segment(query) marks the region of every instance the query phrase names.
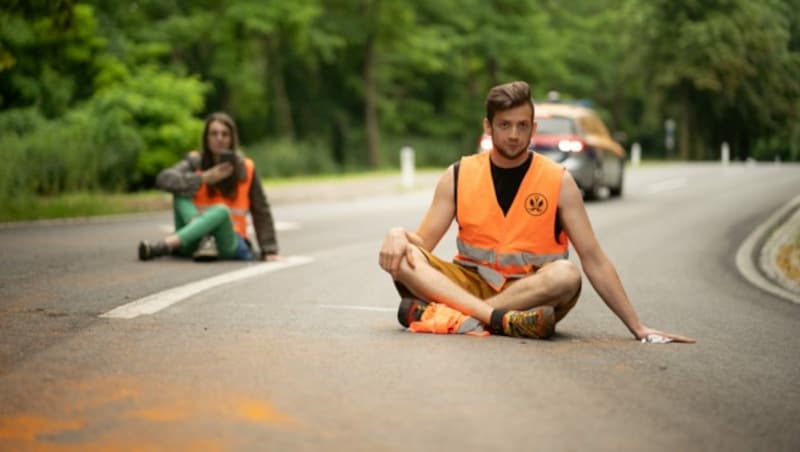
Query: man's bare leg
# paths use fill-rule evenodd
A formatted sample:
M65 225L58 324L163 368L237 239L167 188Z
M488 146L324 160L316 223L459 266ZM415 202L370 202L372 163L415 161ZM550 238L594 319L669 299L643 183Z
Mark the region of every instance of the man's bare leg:
M545 265L532 275L524 277L496 295L486 300L489 305L495 308L518 310L528 310L539 306L548 305L555 308L563 304L573 302L581 287L581 272L575 264L567 260L559 260Z
M490 323L493 307L466 291L437 270L430 266L426 258L422 252L415 248L413 248L415 267L411 267L405 259L401 263L397 279L407 287L414 294L428 301L441 303L453 308L466 315L473 317L486 324Z
M519 337L548 338L553 334L556 320L553 306L544 306L531 310L520 311L494 307L468 292L434 268L430 266L422 252L415 248L412 251L415 264L413 268L405 259L401 264L396 279L413 293L423 299L444 304L489 326L491 331ZM527 291L520 291L519 297L527 295Z

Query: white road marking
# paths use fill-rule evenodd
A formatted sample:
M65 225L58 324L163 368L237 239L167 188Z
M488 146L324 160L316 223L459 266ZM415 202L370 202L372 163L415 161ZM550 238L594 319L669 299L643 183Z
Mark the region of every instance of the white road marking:
M290 256L279 261L254 264L244 268L180 286L148 296L118 307L99 316L105 318L131 319L141 315L153 314L203 291L248 278L289 268L310 263L314 259L307 256Z
M275 227L277 231L282 231L295 230L299 228L299 224L295 222L279 221L275 221Z
M345 305L317 305L321 308L328 309L354 310L370 311L383 312L395 312L398 308L393 308L375 307L367 306Z
M673 190L686 186L687 182L686 178L677 178L673 179L669 179L651 184L645 189L646 193L651 194Z
M299 224L295 222L279 221L275 221L274 223L276 231L287 231L299 229ZM157 227L166 234L170 234L174 232L174 225L170 224L161 224ZM252 226L252 224L248 224L248 235L255 235L255 232Z

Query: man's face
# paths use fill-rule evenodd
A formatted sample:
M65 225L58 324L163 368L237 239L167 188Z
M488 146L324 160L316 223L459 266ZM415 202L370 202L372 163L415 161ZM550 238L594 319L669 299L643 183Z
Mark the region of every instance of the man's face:
M231 132L225 124L219 121L212 121L209 125L207 133L207 145L212 153L217 154L223 150L231 148L232 142Z
M533 121L531 105L525 104L511 109L496 112L491 123L486 118L484 121L484 128L486 133L491 135L494 147L500 155L508 159L512 160L518 157L523 153L527 151L532 136L536 128L536 123Z

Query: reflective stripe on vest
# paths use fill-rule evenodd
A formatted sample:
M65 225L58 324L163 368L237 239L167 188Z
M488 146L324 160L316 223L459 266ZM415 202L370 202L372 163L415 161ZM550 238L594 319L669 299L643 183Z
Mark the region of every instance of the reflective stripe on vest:
M568 250L562 253L550 254L538 254L523 252L497 255L494 250L481 248L468 245L461 240L457 238L456 242L459 253L467 257L476 261L495 262L504 267L509 266L521 266L532 265L535 267L539 267L545 264L556 260L568 258Z
M564 168L543 156L535 153L529 169L524 177L508 212L504 215L497 202L491 173L490 152L462 158L460 165L457 192L457 220L460 228L457 240L458 253L455 258L456 262L476 269L479 274L490 286L499 291L508 279L523 277L546 263L568 258L568 243L565 233L561 232L557 240L554 236L556 213Z
M481 277L492 287L501 288L506 279L514 279L523 277L530 273L530 269L519 273L509 273L504 274L488 266L479 264L479 262L495 262L502 267L523 267L530 266L537 268L547 263L562 259L567 259L569 255L568 251L556 254L536 254L523 252L519 253L511 253L496 255L494 250L475 247L469 245L457 238L456 243L460 255L471 260L458 259L459 263L465 266L475 268Z
M193 199L194 204L201 212L214 205L224 205L228 207L233 225L235 231L244 238L247 238L247 215L250 209L250 203L249 192L254 173L254 163L248 158L243 158L246 171L246 178L238 182L236 189L236 196L233 198L226 198L219 190L212 196L207 195L207 186L204 182L197 191Z

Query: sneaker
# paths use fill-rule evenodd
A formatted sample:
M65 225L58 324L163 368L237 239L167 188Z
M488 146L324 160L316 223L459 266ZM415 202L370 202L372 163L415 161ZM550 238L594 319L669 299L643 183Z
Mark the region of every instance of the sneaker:
M408 298L405 297L401 299L398 311L398 321L403 327L408 328L412 322L420 320L425 309L429 305L425 302L415 298Z
M523 337L545 339L553 335L555 331L555 318L553 306L543 306L541 307L527 311L510 311L505 314L503 318L503 333L508 336L517 337Z
M219 256L217 247L213 236L205 236L201 241L197 249L192 256L195 261L201 261L205 262L217 260Z
M167 255L171 251L167 245L164 241L160 241L153 243L146 241L140 241L138 248L138 256L140 260L144 261L152 259L156 257Z

